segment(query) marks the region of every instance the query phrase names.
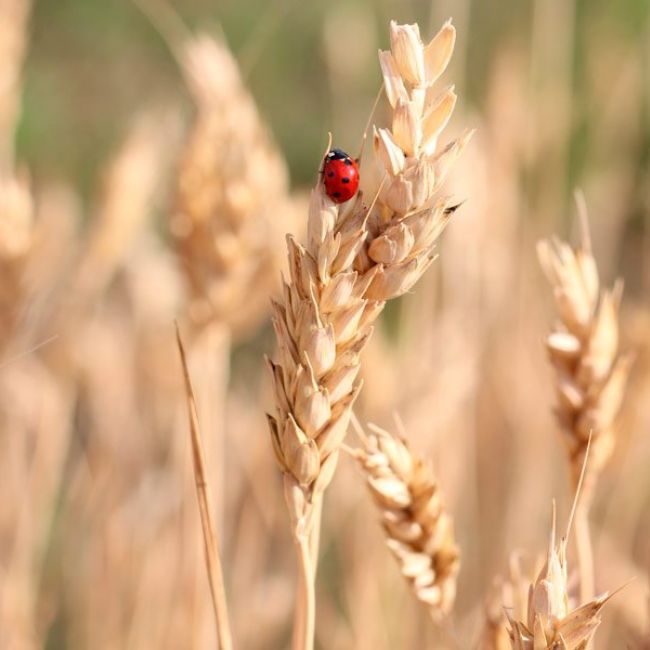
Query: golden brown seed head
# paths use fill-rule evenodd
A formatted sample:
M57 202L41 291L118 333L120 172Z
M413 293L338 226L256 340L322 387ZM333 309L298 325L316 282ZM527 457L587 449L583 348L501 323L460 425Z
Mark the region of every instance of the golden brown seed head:
M455 600L457 575L460 567L460 553L455 541L452 520L444 508L438 484L429 465L410 451L406 441L374 427L373 432L363 439L363 448L356 451L358 461L364 473L368 487L378 509L387 539L387 544L399 564L401 572L410 585L416 598L425 605L436 620L449 613Z

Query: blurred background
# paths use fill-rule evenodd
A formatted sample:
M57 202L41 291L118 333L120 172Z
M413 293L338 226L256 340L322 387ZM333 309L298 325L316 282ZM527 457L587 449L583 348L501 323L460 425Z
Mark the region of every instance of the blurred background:
M557 498L560 522L567 518L572 498L563 445L553 417L553 383L542 341L554 320L551 292L536 263L535 242L554 233L576 241L575 188L586 194L595 254L604 286L625 279L620 346L636 356L614 454L602 477L592 511L597 590L611 589L637 577L605 610L596 648L647 647L650 556L650 31L648 0L342 1L187 0L173 7L150 0L0 0L0 649L214 648L180 372L172 325L177 318L187 341L213 483L235 636L241 648L282 648L289 643L295 573L287 517L263 414L273 406L262 355L274 353L268 299L278 288L286 232L301 233L329 130L337 145L355 154L381 82L376 52L388 46L388 21L418 22L425 41L451 16L458 32L455 55L442 83L454 83L460 100L446 137L475 126L477 132L446 188L463 203L441 241L438 260L412 294L389 305L362 362L365 386L357 408L359 417L392 428L398 411L415 449L432 459L454 520L464 559L451 633L435 631L413 600L386 549L364 485L352 460L344 459L326 499L318 590L318 645L323 648L478 648L494 578L507 572L510 553L521 548L532 560L546 548L552 498ZM388 115L382 100L373 120L382 125Z

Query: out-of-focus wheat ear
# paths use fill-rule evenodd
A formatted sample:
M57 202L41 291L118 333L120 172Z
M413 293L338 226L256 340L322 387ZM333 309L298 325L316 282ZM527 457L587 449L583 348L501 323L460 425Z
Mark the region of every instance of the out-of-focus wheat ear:
M546 561L535 581L530 585L528 599L526 617L516 618L516 613L511 614L507 612L510 626L509 632L514 648L524 650L540 648L560 648L564 650L587 650L601 621L600 612L605 603L626 585L611 593L607 592L595 597L591 597L581 605L577 607L570 601L567 554L567 547L573 522L577 523L583 483L586 476L592 439L590 435L588 441L585 456L575 492L574 499L565 534L556 543L556 510L554 501L552 509L552 524Z
M405 440L373 425L369 425L370 431L360 436L363 446L352 451L364 475L369 491L378 510L386 538L386 544L397 561L402 574L409 584L416 599L424 605L435 622L439 622L451 611L455 599L457 577L460 566L460 552L454 537L452 518L444 507L440 488L429 464L411 451Z
M284 235L299 223L298 210L306 207L303 198L290 196L287 166L245 83L236 60L222 39L200 33L173 45L186 85L195 105L195 115L185 141L179 162L174 205L170 220L170 229L182 271L187 279L189 294L190 350L197 332L214 323L228 327L232 336L239 338L252 330L268 312L268 297L276 288L275 279L281 266Z
M194 395L189 374L185 352L178 325L176 325L176 337L181 360L188 410L192 449L193 464L197 496L202 527L207 571L214 610L219 646L222 650L231 650L233 645L228 616L226 596L212 504L212 499L208 479Z
M601 290L597 265L592 252L584 198L578 194L581 231L581 244L574 248L556 238L538 242L538 255L540 263L553 291L559 319L546 341L549 357L555 372L555 385L557 398L556 417L566 443L574 488L577 484L582 468L589 435L593 436L591 456L583 489L583 502L588 504L592 498L597 478L612 452L615 442L615 421L621 406L630 369L632 358L619 352L619 321L618 314L623 284L616 282L613 289Z
M616 441L615 422L622 403L632 360L631 356L619 352L619 325L618 314L623 284L616 282L613 289L601 289L597 265L592 250L584 197L577 193L582 242L575 248L555 238L538 242L538 258L553 291L559 319L545 342L555 372L556 416L566 444L573 486L583 483L580 503L575 514L577 543L581 582L581 597L584 602L593 596L593 568L588 516L598 476L612 453ZM585 463L587 450L591 447L589 464Z

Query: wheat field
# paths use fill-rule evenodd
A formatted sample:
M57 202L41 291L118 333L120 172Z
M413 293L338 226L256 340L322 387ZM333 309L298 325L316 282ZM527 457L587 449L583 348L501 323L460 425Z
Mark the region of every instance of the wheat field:
M611 3L570 0L303 3L140 0L0 0L0 650L359 649L521 650L650 649L650 8L644 0ZM360 159L361 189L348 203L329 197L321 175L324 156L333 145Z

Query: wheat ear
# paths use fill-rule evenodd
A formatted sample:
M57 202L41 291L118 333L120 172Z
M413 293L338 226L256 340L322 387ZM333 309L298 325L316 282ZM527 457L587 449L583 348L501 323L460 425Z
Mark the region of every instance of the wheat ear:
M456 96L448 90L439 99L428 91L448 65L456 32L448 22L425 48L416 25L401 25L391 22L391 52L380 52L385 90L394 112L393 129L377 131L376 146L388 166L379 199L366 207L362 197L342 208L327 198L320 180L312 193L308 218L308 241L304 247L288 236L290 281L284 283L282 299L274 303L273 321L278 343L279 361L269 362L274 381L277 414L268 417L273 447L284 476L285 494L300 558L310 558L310 567L300 561L302 576L314 576L320 500L334 473L340 445L346 433L353 404L361 388L358 376L361 352L386 301L408 291L431 263L433 246L453 211L448 201L433 201L451 163L467 141L467 135L436 154L436 140L452 112ZM312 617L313 594L302 594L308 605L304 611ZM307 634L299 647L312 647ZM313 619L297 627L313 629Z
M453 520L445 509L440 489L430 465L411 451L405 439L400 438L370 424L371 433L363 434L363 447L353 451L365 477L368 488L379 511L388 547L398 562L402 574L409 583L415 596L428 610L433 619L437 621L450 612L455 599L457 576L460 566L460 552L454 537Z
M308 221L308 243L304 247L288 236L290 281L284 283L283 299L274 303L274 322L279 348L279 361L270 363L274 379L277 416L268 418L277 459L285 473L285 484L294 527L299 535L309 527L309 514L314 495L322 493L332 476L340 443L346 432L352 405L361 387L357 377L360 360L359 355L386 300L408 291L430 263L434 244L453 211L447 200L432 204L449 164L467 141L467 136L435 154L435 139L449 117L454 103L448 90L441 99L425 99L426 92L446 67L452 52L455 32L448 22L426 48L421 42L416 25L398 26L394 21L391 25L392 52L379 53L386 91L395 111L393 130L398 134L407 111L418 147L402 150L387 130L380 130L382 142L392 141L392 156L401 156L402 166L387 169L387 197L366 208L361 197L343 210L326 196L320 181L312 193ZM398 64L408 71L413 58L427 71L416 87L400 71ZM385 202L393 197L400 205L394 210ZM405 96L396 101L394 88L401 88ZM406 104L409 93L418 99Z
M175 207L171 220L171 229L183 271L187 278L191 294L190 318L194 326L199 328L214 322L225 326L237 333L256 324L268 308L266 297L271 291L279 267L277 251L281 250L283 227L292 211L288 206L288 174L285 163L258 111L254 99L245 86L235 59L225 44L207 35L200 35L186 42L179 60L187 85L196 107L195 119L184 147L179 167Z
M589 502L597 476L611 454L615 439L614 421L620 409L630 368L631 357L619 354L619 335L618 312L622 291L620 280L612 289L600 291L598 269L592 253L588 225L583 213L581 220L581 244L573 250L569 244L556 239L541 241L538 245L539 260L554 292L559 319L546 341L550 359L555 372L557 400L556 415L568 447L570 465L575 488L583 463L588 440L592 434L591 458L585 479L584 498Z
M617 282L613 289L601 291L597 266L592 253L584 200L578 195L581 220L581 244L573 250L568 244L557 239L542 241L538 244L538 256L542 267L553 289L559 320L545 342L554 371L557 400L556 415L567 447L574 488L581 473L589 440L591 435L591 457L586 472L581 503L576 516L576 538L580 568L582 600L588 600L593 594L593 564L588 522L588 513L598 475L611 454L615 441L614 423L623 399L632 357L619 354L619 335L618 312L622 291L622 282Z
M614 595L606 592L575 608L571 608L568 593L567 546L568 533L556 544L555 519L555 509L553 509L553 522L546 562L535 581L530 585L527 606L527 615L525 620L517 619L509 615L510 635L513 650L534 650L538 648L556 648L560 650L586 650L601 621L600 612L605 603Z

